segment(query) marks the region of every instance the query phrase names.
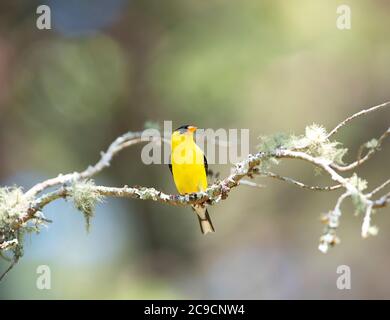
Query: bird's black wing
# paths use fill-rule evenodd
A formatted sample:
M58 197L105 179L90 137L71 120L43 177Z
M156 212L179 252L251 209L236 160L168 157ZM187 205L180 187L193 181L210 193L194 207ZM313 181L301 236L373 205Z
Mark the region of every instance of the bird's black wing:
M204 164L206 175L207 177L209 175L208 164L206 156L204 154Z
M206 173L206 177L207 176L211 178L214 176L216 178L220 177L219 176L219 173L217 172L218 173L214 175L214 172L210 169L208 168L208 164L206 156L204 156L204 164Z
M173 175L172 167L171 158L170 156L169 158L169 164L168 164L171 174Z

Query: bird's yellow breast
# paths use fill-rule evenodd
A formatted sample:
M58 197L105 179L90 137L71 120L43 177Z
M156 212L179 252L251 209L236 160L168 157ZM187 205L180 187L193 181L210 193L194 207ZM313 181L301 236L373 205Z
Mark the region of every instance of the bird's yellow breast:
M173 134L171 144L171 156L172 172L175 184L178 191L181 194L197 192L207 189L207 177L204 162L204 155L201 149L194 143L192 135L186 136L188 135L174 136Z

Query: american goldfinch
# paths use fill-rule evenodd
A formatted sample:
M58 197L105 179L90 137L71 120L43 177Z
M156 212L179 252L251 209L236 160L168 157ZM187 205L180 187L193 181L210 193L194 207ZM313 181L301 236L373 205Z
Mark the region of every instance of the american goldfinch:
M171 137L171 162L169 166L177 189L180 194L186 194L198 192L206 190L208 186L207 177L208 164L205 156L203 152L196 144L194 140L194 133L197 129L197 127L189 125L183 125L174 131ZM203 234L215 231L206 207L201 205L194 205L192 206L198 217L201 230Z

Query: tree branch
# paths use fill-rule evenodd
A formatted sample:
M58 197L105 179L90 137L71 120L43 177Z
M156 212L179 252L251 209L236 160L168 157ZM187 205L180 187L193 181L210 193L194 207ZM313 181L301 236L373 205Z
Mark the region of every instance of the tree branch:
M341 166L339 160L345 150L336 148L339 144L328 139L352 120L390 105L390 101L359 112L349 117L340 123L328 134L322 126L313 126L306 128L306 135L299 137L293 136L289 137L277 136L261 147L259 152L249 155L243 160L235 164L230 175L212 184L203 192L181 195L167 194L152 187L119 187L97 186L90 179L109 166L114 156L128 147L144 142L161 142L164 138L157 136L146 136L141 132L129 132L117 138L102 155L98 162L83 171L65 174L40 182L24 193L18 188L0 188L0 251L12 250L14 254L13 264L6 272L16 263L21 255L19 234L31 231L31 221L34 230L39 230L40 225L49 221L44 218L42 211L46 205L58 199L71 198L78 209L83 212L88 223L96 203L103 197L129 198L154 201L176 206L189 206L195 204L205 206L214 205L227 198L231 190L242 184L258 187L257 183L250 181L244 178L252 179L257 175L268 177L292 184L313 191L334 191L342 189L344 191L331 211L326 214L323 220L326 225L324 233L321 237L319 249L325 253L331 245L338 243L336 232L341 214L341 205L345 199L351 198L357 212L364 214L362 226L362 237L375 234L375 228L371 226L371 214L373 210L385 207L390 203L390 192L377 199L372 199L375 194L390 184L390 178L369 193L364 193L367 182L355 175L344 177L341 173L352 169L367 161L390 133L390 128L379 138L375 147L370 149L364 157L349 165ZM310 186L291 178L279 175L270 171L269 167L280 160L295 159L309 163L327 174L336 184L331 186ZM53 191L43 193L50 187L58 187Z
M106 152L102 152L100 160L94 165L89 167L81 172L76 172L63 175L61 174L56 177L42 182L36 185L26 192L26 197L35 196L46 189L50 187L67 183L76 180L88 179L94 176L100 172L104 169L110 166L110 164L115 155L126 148L142 142L156 141L161 139L158 137L151 136L147 137L142 137L143 132L129 132L117 138L109 147Z

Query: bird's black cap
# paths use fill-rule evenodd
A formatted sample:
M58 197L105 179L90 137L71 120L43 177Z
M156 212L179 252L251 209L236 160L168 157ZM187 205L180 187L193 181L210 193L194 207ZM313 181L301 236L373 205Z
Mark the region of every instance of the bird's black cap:
M191 125L183 125L174 130L179 132L182 133L183 133L187 131L190 126Z

